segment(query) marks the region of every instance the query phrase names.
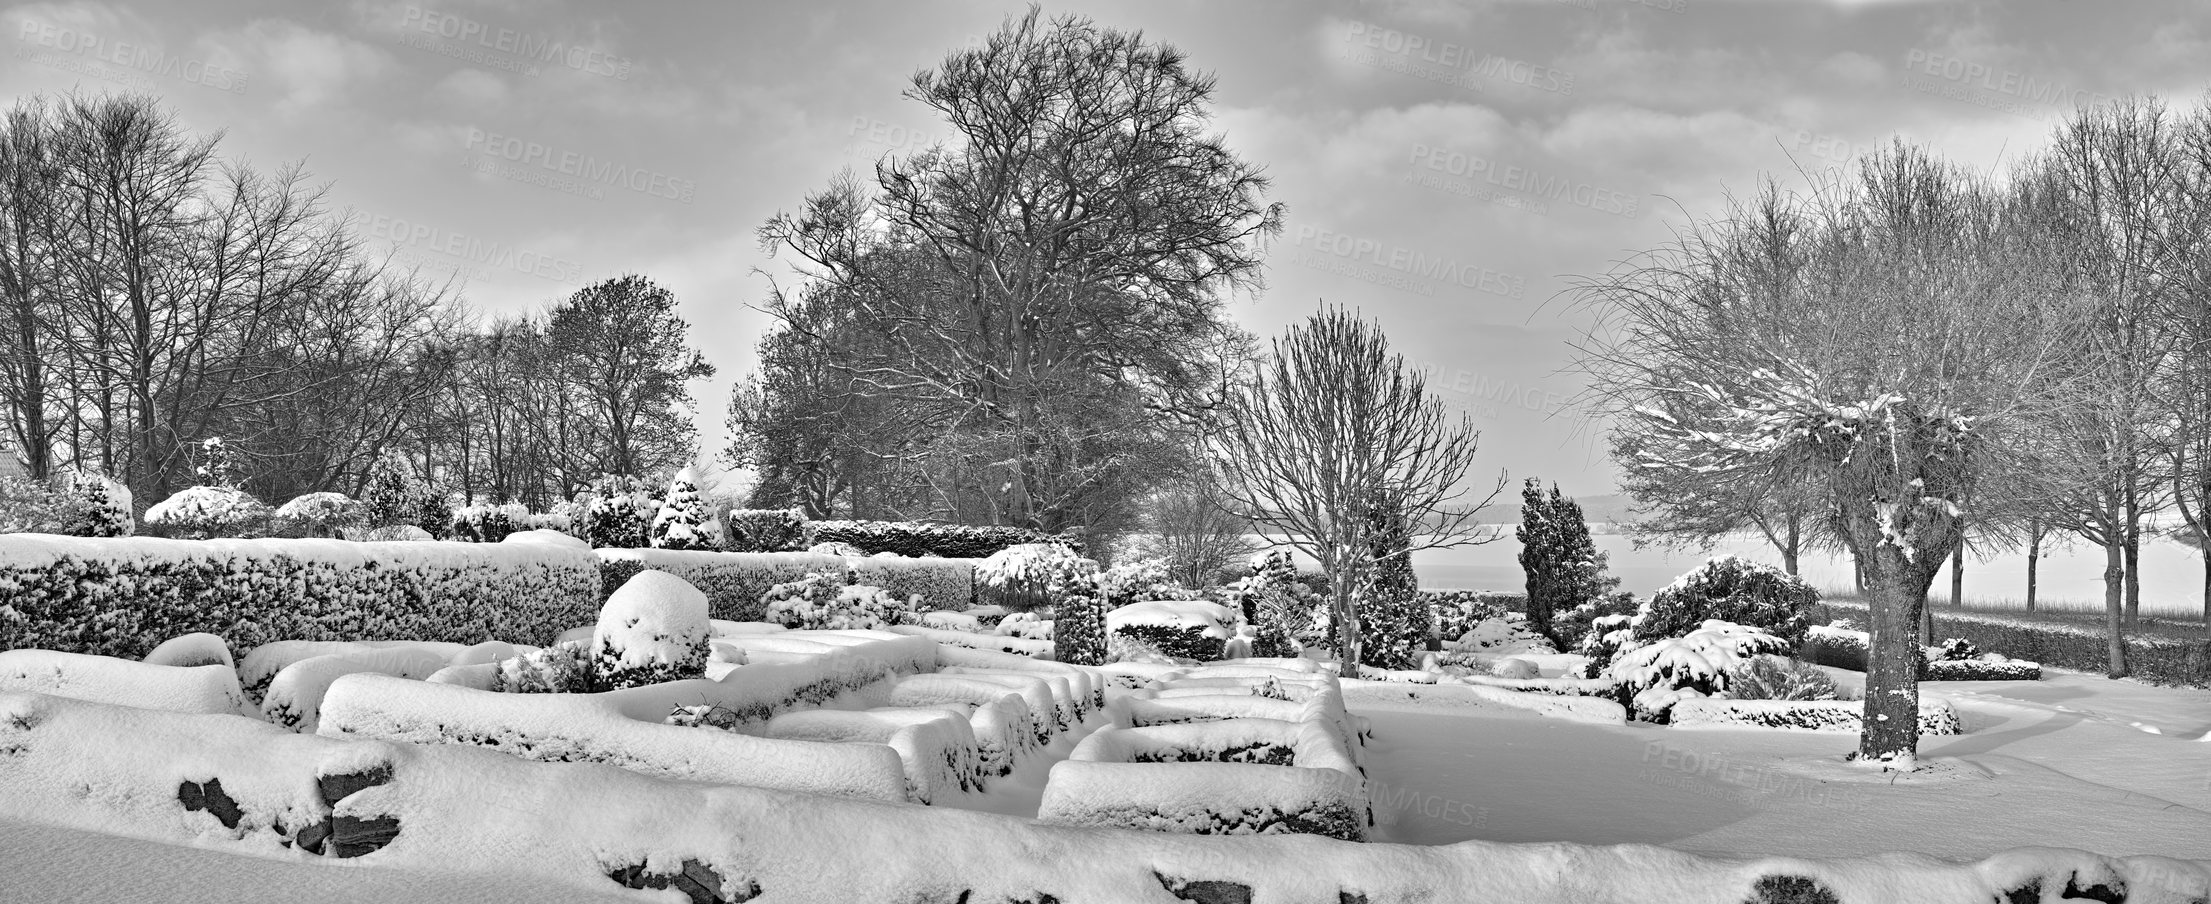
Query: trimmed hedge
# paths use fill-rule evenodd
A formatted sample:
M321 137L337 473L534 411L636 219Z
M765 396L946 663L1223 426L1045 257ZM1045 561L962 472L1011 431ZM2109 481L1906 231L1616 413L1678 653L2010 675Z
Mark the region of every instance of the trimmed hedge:
M367 543L332 539L178 540L155 538L85 538L13 533L0 536L0 648L36 648L138 659L167 638L195 632L218 633L241 651L278 640L345 641L398 638L471 644L490 639L549 645L563 629L595 621L599 603L597 562L588 552L549 545L422 542Z
M2040 680L2040 664L2030 660L2009 659L1999 661L1923 659L1918 670L1918 681L2012 680ZM1815 628L1808 633L1798 651L1798 658L1816 664L1862 672L1866 670L1869 652L1862 633Z
M777 584L796 581L813 572L843 572L847 567L857 572L859 584L879 587L903 599L918 593L923 599L923 609L964 609L972 604L975 561L966 559L903 559L879 558L857 559L797 552L741 553L639 549L597 549L600 566L600 600L637 573L648 568L663 570L689 581L708 596L711 617L735 621L763 621L765 610L764 595Z
M1079 556L1086 550L1078 537L1055 535L1020 527L963 525L928 522L827 520L807 523L804 547L827 542L848 543L871 554L887 552L909 557L984 558L1005 548L1028 543L1053 543L1069 547Z
M1936 636L1964 638L1982 649L2050 666L2098 674L2107 673L2109 643L2101 629L2011 621L2000 617L1939 610L1934 613ZM2203 643L2132 635L2124 640L2131 677L2155 684L2211 686L2211 660ZM1823 614L1829 617L1847 617L1863 623L1867 617L1867 605L1855 602L1827 601Z
M1124 624L1113 630L1112 636L1151 646L1166 656L1203 662L1223 659L1225 646L1222 639L1208 636L1205 628L1196 626L1181 627L1153 624Z

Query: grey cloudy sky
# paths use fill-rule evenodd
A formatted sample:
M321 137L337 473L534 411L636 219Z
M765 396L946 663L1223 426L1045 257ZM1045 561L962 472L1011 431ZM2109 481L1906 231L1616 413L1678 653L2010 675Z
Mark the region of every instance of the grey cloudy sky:
M1773 174L1832 167L1893 134L1936 144L1957 159L1996 171L2043 144L2056 119L2081 101L2146 92L2192 107L2211 85L2211 3L2072 0L2012 3L1443 0L1170 3L1081 1L1045 5L1174 44L1218 78L1217 125L1238 152L1269 168L1289 229L1269 255L1268 290L1231 306L1246 327L1269 335L1326 300L1361 307L1483 427L1487 466L1556 479L1572 494L1610 493L1613 474L1594 435L1572 415L1571 341L1585 318L1561 295L1576 274L1595 274ZM227 130L224 152L266 167L301 159L371 239L430 272L466 271L468 300L487 313L539 307L594 279L640 271L674 290L719 378L696 389L703 437L718 446L729 385L750 369L766 272L788 275L755 245L754 228L836 174L940 139L944 129L900 93L913 71L994 29L1024 2L629 3L184 0L180 2L20 4L0 13L11 51L0 57L0 99L75 89L153 91L196 131Z

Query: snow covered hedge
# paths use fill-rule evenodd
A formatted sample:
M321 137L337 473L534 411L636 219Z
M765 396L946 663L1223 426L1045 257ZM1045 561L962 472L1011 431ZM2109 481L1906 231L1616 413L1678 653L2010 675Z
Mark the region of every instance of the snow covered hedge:
M600 564L602 594L609 594L636 573L649 568L666 571L691 583L708 597L712 618L734 621L764 621L765 595L777 585L800 580L810 573L840 571L849 568L857 573L857 583L879 587L902 600L917 594L922 597L922 609L963 609L972 604L975 562L968 559L848 558L799 552L739 553L708 551L603 548L596 551Z
M1918 677L1923 681L2001 680L2038 680L2041 676L2039 662L2007 658L1999 654L1983 654L1979 657L1962 659L1923 658ZM1809 662L1856 671L1866 671L1869 638L1865 632L1816 625L1809 628L1798 656ZM2134 639L2130 637L2130 657Z
M920 522L825 520L807 523L805 546L828 542L848 543L871 554L887 552L909 557L984 558L1008 547L1028 543L1049 542L1067 547L1078 555L1085 550L1080 539L1065 535L1054 535L1019 527L963 525Z
M1436 636L1446 641L1460 637L1484 620L1502 618L1507 612L1524 611L1526 598L1524 591L1493 591L1487 590L1423 589L1418 594L1428 607L1436 625Z
M142 657L164 638L201 631L221 634L242 650L278 640L357 640L395 638L472 643L493 639L532 644L550 643L564 628L593 620L600 601L598 561L586 552L541 544L479 544L432 542L365 543L333 539L177 540L154 538L84 538L18 534L0 536L0 648L38 648L132 658Z
M1680 700L1672 704L1670 715L1673 726L1757 727L1857 733L1862 729L1863 701L1798 701L1697 698ZM1954 709L1945 699L1921 698L1919 712L1919 733L1924 736L1960 734L1963 728Z

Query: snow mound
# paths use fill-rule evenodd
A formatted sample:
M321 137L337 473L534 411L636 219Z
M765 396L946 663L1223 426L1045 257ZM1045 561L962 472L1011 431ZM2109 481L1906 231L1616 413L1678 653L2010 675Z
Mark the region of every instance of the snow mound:
M1033 657L1048 657L1054 653L1054 642L1048 639L1039 640L1007 635L939 629L913 625L894 625L885 629L891 632L928 639L940 645L985 651L993 651Z
M143 661L149 664L185 667L205 665L218 665L235 669L235 663L226 641L218 635L202 632L196 632L175 637L163 642L147 654Z
M1232 627L1240 619L1240 614L1230 607L1200 600L1159 600L1134 603L1111 610L1105 615L1109 634L1124 626L1147 625L1176 629L1199 628L1209 637L1225 640L1233 635Z
M245 702L236 671L226 665L171 666L110 657L45 650L22 649L0 651L0 691L26 691L106 704L194 714L237 714L245 711Z
M516 531L505 536L500 542L520 544L536 544L587 551L591 550L590 544L582 539L561 531L541 528Z
M1065 761L1053 766L1037 815L1041 822L1066 825L1111 826L1202 834L1268 834L1291 832L1363 840L1369 817L1363 778L1332 732L1320 723L1240 718L1213 722L1133 728L1104 727L1088 736Z
M275 676L286 667L302 660L321 656L365 653L390 649L413 649L427 651L449 660L470 648L459 643L410 641L302 641L290 640L264 644L248 652L238 667L238 678L249 699L257 703Z
M290 664L277 673L268 684L261 703L261 714L270 722L304 733L314 733L323 699L331 684L341 676L356 673L373 673L413 680L424 679L446 667L447 658L431 650L401 647L311 657Z

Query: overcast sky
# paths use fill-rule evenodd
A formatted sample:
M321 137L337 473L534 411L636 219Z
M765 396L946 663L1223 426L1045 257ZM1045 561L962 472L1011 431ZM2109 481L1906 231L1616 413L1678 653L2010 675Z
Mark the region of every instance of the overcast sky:
M1269 256L1267 290L1230 306L1246 328L1272 335L1325 300L1360 307L1484 429L1485 467L1558 480L1572 495L1613 492L1599 434L1575 418L1571 343L1586 321L1565 293L1576 275L1596 274L1773 175L1835 166L1892 134L1935 144L1958 160L1998 170L2044 144L2053 122L2080 101L2144 92L2192 107L2211 85L2211 3L2071 0L2003 4L1560 0L1239 3L1055 2L1045 6L1173 44L1217 78L1216 125L1239 154L1268 168L1289 227ZM789 274L756 246L754 229L836 174L938 141L944 128L901 93L914 71L993 30L1027 4L1012 2L601 3L543 2L173 2L18 4L0 14L13 51L0 58L0 97L135 89L159 94L194 131L226 130L223 152L267 168L300 160L373 239L429 272L466 271L468 300L486 313L543 307L587 281L638 271L673 289L719 377L695 389L703 440L718 448L729 387L751 369L766 273Z

